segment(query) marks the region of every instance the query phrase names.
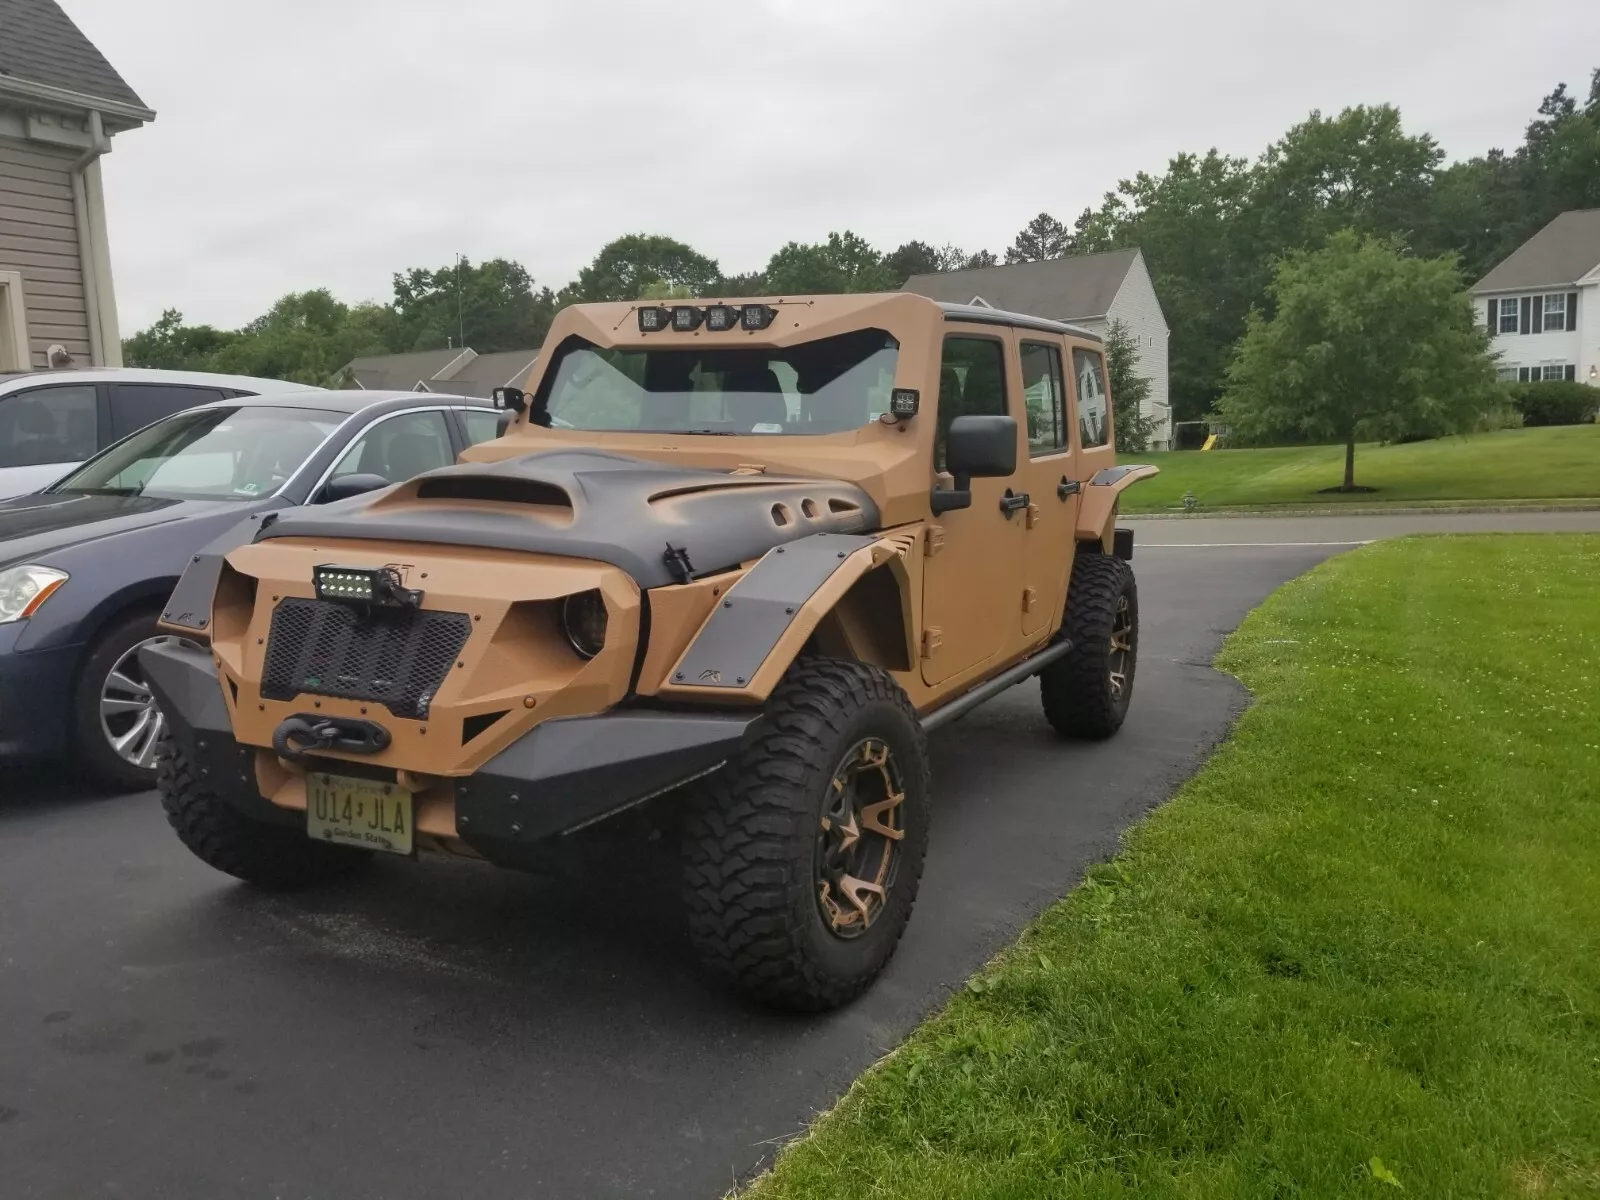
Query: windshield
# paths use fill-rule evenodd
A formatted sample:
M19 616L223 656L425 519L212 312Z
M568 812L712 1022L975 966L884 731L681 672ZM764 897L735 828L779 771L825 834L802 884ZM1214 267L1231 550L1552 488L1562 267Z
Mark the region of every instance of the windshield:
M61 481L53 491L145 495L179 499L226 499L249 500L274 493L343 420L343 415L322 410L264 406L197 409L179 414L141 430Z
M659 348L601 348L579 338L569 338L557 351L557 360L540 389L554 427L571 429L712 434L819 435L859 428L889 410L899 344L885 331L868 329L782 348L722 348L663 345Z

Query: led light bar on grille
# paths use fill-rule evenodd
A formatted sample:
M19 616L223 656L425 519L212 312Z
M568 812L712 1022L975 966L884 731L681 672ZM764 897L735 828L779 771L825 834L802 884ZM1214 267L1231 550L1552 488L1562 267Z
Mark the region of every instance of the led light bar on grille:
M409 608L419 608L423 593L405 588L399 569L391 566L375 568L355 568L332 565L319 565L314 568L313 581L319 599L354 604Z

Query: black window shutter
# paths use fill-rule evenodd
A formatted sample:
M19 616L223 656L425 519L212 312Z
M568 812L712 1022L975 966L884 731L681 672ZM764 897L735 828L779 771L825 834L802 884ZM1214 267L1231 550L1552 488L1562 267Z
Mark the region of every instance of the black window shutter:
M1524 383L1529 381L1529 369L1526 367L1522 367L1518 369L1518 381Z
M1520 334L1529 334L1532 330L1532 297L1524 296L1521 300L1521 306L1519 330Z
M1564 376L1566 381L1576 381L1576 368L1575 364L1566 364L1564 371Z
M1573 331L1577 330L1577 309L1579 293L1573 292L1568 294L1566 313L1566 331Z
M1498 299L1489 299L1487 302L1487 326L1491 334L1497 332L1498 318Z

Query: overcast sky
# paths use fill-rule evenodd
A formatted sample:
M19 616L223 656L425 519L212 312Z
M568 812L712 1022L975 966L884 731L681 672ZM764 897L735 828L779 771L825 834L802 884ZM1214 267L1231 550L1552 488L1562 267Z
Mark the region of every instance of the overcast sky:
M523 262L539 283L559 288L612 237L637 230L676 235L734 271L758 269L781 243L851 228L884 249L913 238L1002 251L1021 224L1043 209L1069 222L1121 178L1211 146L1251 157L1311 110L1389 101L1400 105L1408 130L1432 132L1453 159L1516 143L1541 97L1560 80L1582 95L1600 56L1600 4L1590 0L1320 0L1121 0L1093 5L1052 0L608 0L602 3L492 0L61 0L158 117L153 125L119 136L104 168L123 333L144 327L169 305L191 320L235 327L288 291L325 286L345 300L388 299L394 270L503 255Z

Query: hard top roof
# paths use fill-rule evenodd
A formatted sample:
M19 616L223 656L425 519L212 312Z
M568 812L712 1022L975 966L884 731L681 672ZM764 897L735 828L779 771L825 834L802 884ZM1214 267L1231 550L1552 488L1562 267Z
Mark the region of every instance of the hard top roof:
M290 407L353 414L379 404L403 401L420 408L463 405L489 408L489 401L480 398L427 392L349 389L345 390L303 389L299 390L232 398L197 407L249 406Z

